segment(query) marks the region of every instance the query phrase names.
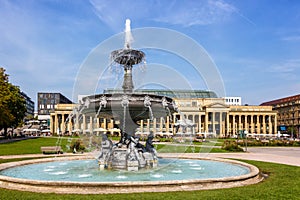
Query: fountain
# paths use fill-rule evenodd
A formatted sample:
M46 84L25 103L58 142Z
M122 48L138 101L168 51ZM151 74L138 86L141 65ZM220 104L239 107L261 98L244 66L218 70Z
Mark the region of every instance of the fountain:
M164 96L155 95L135 94L132 76L132 67L144 61L146 55L141 51L130 48L132 39L130 27L130 20L127 18L125 26L125 44L123 49L116 50L111 53L111 58L113 62L124 69L123 86L122 84L123 91L109 94L100 94L88 96L82 99L82 104L80 108L79 107L80 113L86 116L91 116L113 119L119 121L119 128L121 131L121 138L119 142L114 144L105 134L102 134L102 139L101 152L98 158L100 169L125 169L131 171L136 171L142 168L151 168L157 166L157 153L153 146L152 141L154 137L153 133L150 133L146 141L146 145L142 145L139 141L139 138L134 135L137 126L138 121L143 120L165 117L174 113L177 109L172 99Z
M185 191L234 187L257 183L262 180L258 170L255 166L237 161L204 158L194 154L161 154L159 159L153 144L154 135L150 132L145 145L141 144L135 132L139 120L150 120L171 115L175 112L179 112L173 100L164 96L135 93L132 78L132 68L145 60L145 53L131 48L132 37L130 30L130 21L126 19L125 44L123 49L116 50L111 53L111 59L124 69L123 90L120 92L91 95L83 98L80 105L66 119L80 121L83 114L95 118L107 118L119 121L119 127L121 131L120 141L113 143L104 132L101 136L101 148L96 160L94 156L89 155L61 157L27 160L0 164L0 187L10 189L47 193L79 193L88 194L111 193L152 192L177 191ZM183 130L194 127L192 121L183 119L176 122L174 126ZM82 132L79 127L75 127L75 131ZM181 134L178 139L182 138Z

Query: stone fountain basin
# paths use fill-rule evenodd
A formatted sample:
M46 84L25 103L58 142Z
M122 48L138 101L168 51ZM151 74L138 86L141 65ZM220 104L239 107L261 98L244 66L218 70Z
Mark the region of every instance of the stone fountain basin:
M126 118L135 122L141 120L150 119L151 115L149 108L144 105L145 96L148 96L151 100L151 108L154 118L165 117L175 112L175 109L172 103L173 101L171 98L155 95L127 93L117 93L113 94L102 94L92 95L84 98L83 101L89 98L90 102L88 107L83 109L81 113L89 116L95 116L100 106L101 98L105 96L107 101L106 106L101 108L101 112L99 113L99 117L110 118L123 119L124 115L124 108L122 105L122 99L124 95L128 96L129 103L127 109L127 114ZM163 107L162 100L164 98L168 101L168 108Z
M44 181L16 178L0 175L0 187L9 189L27 191L45 193L55 193L78 194L98 194L121 193L159 192L174 191L186 191L201 190L225 188L238 187L257 183L264 179L260 175L258 168L249 164L237 161L221 159L217 159L201 158L201 159L212 160L220 162L224 162L236 165L240 165L249 168L249 173L243 175L231 177L203 179L197 180L198 179L183 180L161 181L138 181L116 182L82 182L60 181ZM75 156L73 157L63 157L40 159L6 163L0 165L0 171L6 169L18 166L46 162L72 160L91 159L94 157L80 156ZM179 158L190 159L200 159L187 155L183 155ZM173 157L179 155L169 155L163 156L161 157Z

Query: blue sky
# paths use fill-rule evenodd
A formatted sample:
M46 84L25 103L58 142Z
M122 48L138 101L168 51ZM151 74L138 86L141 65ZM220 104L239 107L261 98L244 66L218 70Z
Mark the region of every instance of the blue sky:
M192 1L122 0L107 1L87 0L0 0L0 66L5 67L10 77L10 82L17 85L35 101L37 92L59 92L72 99L73 87L79 72L91 51L104 41L123 31L126 18L130 18L132 28L156 27L170 29L186 35L203 47L215 64L224 82L226 96L241 96L244 104L256 105L274 99L299 94L300 56L300 1L294 0L287 1L257 0L198 0ZM185 60L166 56L164 51L154 53L150 50L147 55L147 61L169 66L189 79L194 89L206 89L204 81L193 77L193 71L187 66ZM154 77L162 77L167 80L174 81L172 77L158 72ZM121 49L123 44L119 44Z

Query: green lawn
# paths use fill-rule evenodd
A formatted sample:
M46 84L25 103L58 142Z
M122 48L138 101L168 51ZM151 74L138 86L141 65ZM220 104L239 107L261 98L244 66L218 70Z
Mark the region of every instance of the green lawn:
M15 142L4 144L0 144L0 155L10 155L31 154L36 154L41 153L40 146L56 146L59 138L53 137L42 137L44 138L39 138L23 140ZM188 142L185 147L184 144L177 144L180 146L165 144L159 144L155 145L155 147L159 153L169 153L173 152L182 153L186 152L187 153L195 153L204 152L202 153L211 152L215 153L217 152L221 152L223 153L228 151L223 150L214 145L215 143L208 142L210 143L201 143L192 145ZM70 145L70 140L76 139L78 138L70 138L66 137L61 139L60 146L63 148L64 152L68 152L67 145ZM201 144L206 146L200 147Z
M47 137L43 138L39 138L23 140L10 143L2 144L0 144L0 156L3 155L10 155L29 154L34 154L41 153L40 147L43 146L56 146L57 144L58 138L52 137ZM64 152L66 152L67 151L66 146L69 142L70 144L69 138L61 138L61 141L59 145L63 147Z
M19 199L26 199L30 200L39 199L47 199L51 200L58 199L68 200L81 199L83 200L88 199L99 199L103 200L108 199L114 199L118 200L122 199L150 199L148 200L161 199L167 200L170 199L186 199L190 200L195 199L235 199L239 200L244 199L272 199L276 200L281 199L287 199L291 200L295 199L299 199L300 189L300 167L295 167L286 165L276 164L254 161L245 161L258 166L263 173L266 173L270 176L262 182L255 185L251 185L237 188L224 189L200 191L178 192L152 193L122 194L100 195L80 195L50 194L43 194L30 192L12 191L13 190L0 189L0 199Z
M224 150L220 148L214 148L214 146L209 146L191 145L187 144L186 146L183 144L174 145L166 144L158 144L154 145L158 153L205 153L209 152L214 153L224 153L229 151Z

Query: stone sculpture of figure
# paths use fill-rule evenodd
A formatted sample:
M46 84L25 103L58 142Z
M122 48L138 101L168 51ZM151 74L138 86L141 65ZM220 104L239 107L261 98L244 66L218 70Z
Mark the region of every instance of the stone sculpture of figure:
M101 153L98 157L98 159L103 158L105 158L110 151L113 145L112 141L109 139L108 138L106 134L102 134L102 142L101 149Z
M134 140L135 146L137 148L138 152L142 152L142 153L146 151L145 146L140 143L139 144L139 139L137 136Z
M154 138L153 134L150 134L147 139L146 142L146 152L153 152L153 147L154 149L153 142L153 138Z

